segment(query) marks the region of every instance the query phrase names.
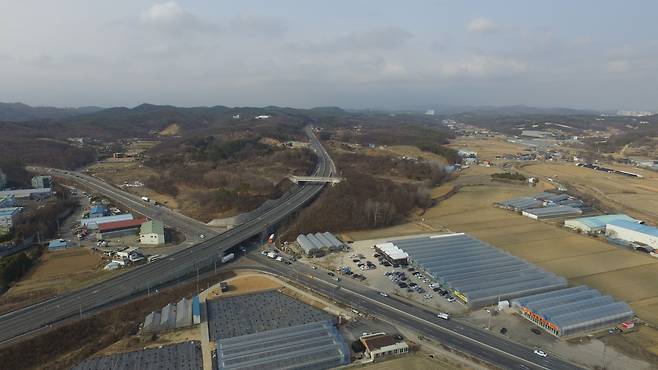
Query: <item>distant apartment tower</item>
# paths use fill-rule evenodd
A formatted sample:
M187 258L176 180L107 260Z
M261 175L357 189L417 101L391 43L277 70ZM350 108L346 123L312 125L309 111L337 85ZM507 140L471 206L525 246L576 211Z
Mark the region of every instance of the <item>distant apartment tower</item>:
M1 169L0 170L0 190L4 189L7 183L7 177Z
M36 176L31 179L31 183L32 187L36 189L43 188L51 188L52 186L52 177L50 176Z

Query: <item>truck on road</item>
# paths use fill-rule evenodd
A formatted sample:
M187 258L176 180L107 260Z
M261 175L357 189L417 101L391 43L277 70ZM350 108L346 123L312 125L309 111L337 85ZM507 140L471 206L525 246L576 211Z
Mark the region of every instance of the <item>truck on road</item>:
M449 314L441 312L440 311L437 315L437 317L445 320L449 320Z
M234 253L231 253L226 255L221 258L221 263L226 263L234 259L235 255Z

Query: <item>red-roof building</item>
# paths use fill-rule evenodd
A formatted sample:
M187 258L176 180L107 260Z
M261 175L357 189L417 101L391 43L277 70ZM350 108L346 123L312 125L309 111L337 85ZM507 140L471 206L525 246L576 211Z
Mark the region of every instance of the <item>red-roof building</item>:
M111 222L105 223L99 225L99 238L114 237L125 235L138 232L142 224L148 221L143 218L140 219L128 220Z

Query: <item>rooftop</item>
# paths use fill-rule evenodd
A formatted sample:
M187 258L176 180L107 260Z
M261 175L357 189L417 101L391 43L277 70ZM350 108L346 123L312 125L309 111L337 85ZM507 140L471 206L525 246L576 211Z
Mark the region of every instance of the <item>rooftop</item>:
M141 226L140 233L143 234L156 234L163 235L164 233L164 225L161 221L155 220L150 220L152 221L144 222Z
M481 241L462 233L458 233L391 241L398 247L408 253L413 263L424 270L444 286L452 290L454 294L469 305L479 307L494 303L500 299L509 299L522 296L566 287L566 280Z
M126 220L116 221L103 223L99 225L99 230L101 233L120 229L135 228L139 227L146 222L146 219L140 218L141 219Z
M201 370L203 367L203 362L200 342L194 341L181 343L131 352L121 353L100 357L91 358L86 360L71 369L73 370L132 370L136 369L145 370Z
M20 207L10 207L6 208L0 208L0 217L5 217L14 215L20 212L23 209Z
M625 221L636 222L638 221L627 215L623 214L612 214L610 215L605 215L589 217L577 218L568 221L571 222L577 222L582 224L592 229L603 228L609 223L617 221Z
M339 332L331 321L319 321L290 327L275 329L263 332L222 339L217 344L217 369L228 369L327 369L349 364L350 358L350 351Z
M207 301L207 310L210 336L211 340L216 340L257 333L314 322L329 320L334 320L331 315L277 291L263 292L215 299Z
M377 349L383 347L395 344L396 342L391 335L384 334L375 335L371 336L363 337L361 339L365 346L370 352Z
M613 221L607 223L610 225L623 228L645 234L653 236L658 237L658 229L653 227L642 224L636 222L621 220Z

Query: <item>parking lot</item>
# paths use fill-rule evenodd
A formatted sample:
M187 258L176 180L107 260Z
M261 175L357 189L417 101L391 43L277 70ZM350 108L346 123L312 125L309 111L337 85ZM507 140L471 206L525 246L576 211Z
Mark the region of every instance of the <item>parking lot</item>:
M408 266L395 267L376 253L373 246L382 240L364 240L349 244L350 250L346 252L335 253L319 258L304 258L299 260L330 270L335 275L344 279L351 279L359 281L384 295L392 295L417 302L437 310L452 313L463 313L468 310L464 305L446 292L442 292L427 275Z

